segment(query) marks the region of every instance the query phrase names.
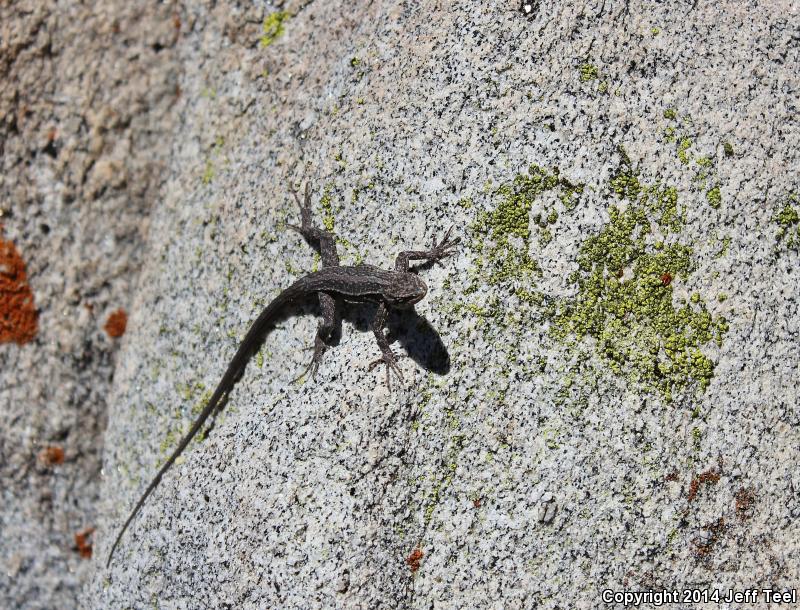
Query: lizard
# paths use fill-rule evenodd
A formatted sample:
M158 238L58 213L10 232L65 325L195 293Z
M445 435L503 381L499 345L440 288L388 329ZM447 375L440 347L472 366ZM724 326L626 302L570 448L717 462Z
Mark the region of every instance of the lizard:
M421 260L432 264L452 254L460 238L451 239L452 225L440 241L434 241L432 249L421 251L403 251L396 257L394 270L386 270L370 265L340 266L333 233L314 227L311 217L310 183L306 182L304 200L292 189L292 193L300 208L301 225L286 224L309 242L317 244L322 263L321 269L303 276L281 292L266 306L249 328L208 402L139 498L116 538L109 553L106 568L110 566L113 555L123 536L149 496L218 406L222 398L228 394L279 314L288 306L310 296L317 295L322 316L315 335L311 362L297 379L301 378L309 372L315 376L330 338L336 326L338 301L378 304L370 326L382 355L368 366L368 371L383 363L386 367L386 386L391 393L391 372L403 383L403 377L383 329L390 309L412 307L426 296L428 290L424 281L410 269L410 260Z

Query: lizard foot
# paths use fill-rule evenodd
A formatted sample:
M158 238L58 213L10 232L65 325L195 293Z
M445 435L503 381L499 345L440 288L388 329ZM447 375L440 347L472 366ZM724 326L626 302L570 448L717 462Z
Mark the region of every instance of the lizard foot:
M438 243L435 239L430 254L429 261L436 262L455 253L455 248L460 242L460 237L450 238L454 226L451 226L447 231L442 239Z
M310 372L312 379L315 379L321 360L326 348L325 344L320 340L316 340L314 348L306 348L309 349L314 349L314 353L310 362L305 368L299 376L294 379L292 383L296 383Z
M370 363L368 370L371 371L377 366L384 363L386 367L386 382L388 391L391 393L392 390L391 385L391 371L396 375L402 387L404 380L402 374L396 362L396 357L393 352L390 350L382 355L382 357Z
M310 192L311 186L310 182L306 181L304 192L304 196L302 200L297 190L292 185L288 186L290 191L302 212L306 212L310 213L311 209Z

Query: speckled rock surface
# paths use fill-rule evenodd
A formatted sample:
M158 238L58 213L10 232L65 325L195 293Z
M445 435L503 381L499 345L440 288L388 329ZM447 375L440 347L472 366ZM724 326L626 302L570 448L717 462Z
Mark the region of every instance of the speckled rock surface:
M603 608L602 591L792 589L800 584L797 376L798 306L797 18L789 3L749 4L532 3L528 16L515 3L439 2L357 4L289 2L275 10L228 3L180 9L186 29L174 46L180 65L179 129L171 140L166 180L150 217L148 247L110 397L93 575L85 590L85 607L390 608ZM288 186L312 180L318 216L334 226L343 260L389 266L398 250L426 245L453 222L464 242L459 256L423 273L431 291L413 314L391 319L407 387L389 395L380 371L365 371L377 353L364 308L347 308L341 340L327 353L316 380L296 383L316 324L313 306L280 323L238 383L212 429L163 480L124 539L109 571L102 566L118 526L218 380L250 322L280 289L318 264L310 249L284 225L298 217ZM430 355L446 347L450 364ZM734 607L711 602L690 607Z
M37 331L31 342L0 344L0 607L27 609L76 608L81 587L95 568L85 556L90 554L96 517L107 400L113 372L113 358L120 340L111 338L103 328L113 310L128 310L140 268L149 210L159 190L166 154L177 82L177 66L171 50L177 35L172 8L155 2L135 3L105 1L80 4L35 1L0 2L0 239L13 245L24 263L38 318ZM0 265L0 286L9 270ZM74 536L82 534L82 556Z

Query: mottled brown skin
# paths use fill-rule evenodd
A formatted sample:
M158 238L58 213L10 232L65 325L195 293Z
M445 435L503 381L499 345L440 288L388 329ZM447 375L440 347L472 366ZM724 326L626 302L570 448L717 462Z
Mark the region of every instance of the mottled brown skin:
M278 295L261 313L251 326L241 343L209 401L171 455L161 467L140 498L122 528L110 550L107 562L108 568L115 551L125 532L163 476L180 455L217 407L220 401L231 389L277 316L285 307L314 294L318 295L322 316L314 341L314 353L311 361L301 377L309 371L315 375L337 321L337 302L343 300L351 302L371 302L379 304L371 327L382 356L369 365L369 370L382 363L386 366L387 385L391 391L390 372L394 373L402 381L402 375L383 329L390 309L411 307L427 295L427 286L419 277L410 271L409 261L414 260L436 262L453 253L460 238L450 239L451 227L440 242L434 242L432 249L424 251L404 251L397 256L394 270L388 271L370 265L340 266L333 235L329 232L314 227L311 220L309 183L306 186L304 202L294 193L301 210L301 226L289 225L307 240L318 244L324 268L302 277Z

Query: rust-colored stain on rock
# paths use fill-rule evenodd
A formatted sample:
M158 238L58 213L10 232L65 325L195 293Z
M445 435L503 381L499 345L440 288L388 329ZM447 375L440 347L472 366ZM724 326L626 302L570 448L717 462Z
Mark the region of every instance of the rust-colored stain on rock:
M48 467L63 464L65 460L65 453L63 447L52 445L42 449L39 453L38 458L41 464Z
M118 309L109 316L104 326L104 329L109 336L113 338L119 338L124 334L127 324L127 313L122 309Z
M424 554L422 550L416 547L406 559L406 563L409 567L412 573L414 573L418 571L420 567L422 558L423 558Z
M90 540L90 536L94 531L95 527L89 527L74 534L75 544L75 548L81 557L85 559L89 559L92 557L93 545Z
M22 344L29 342L35 337L38 329L38 315L35 308L33 295L27 280L25 263L13 243L0 238L0 343L11 342Z

